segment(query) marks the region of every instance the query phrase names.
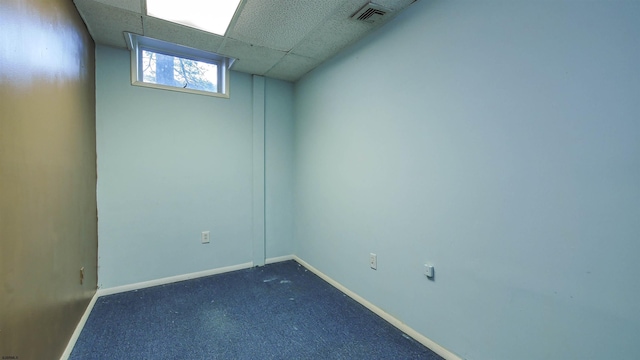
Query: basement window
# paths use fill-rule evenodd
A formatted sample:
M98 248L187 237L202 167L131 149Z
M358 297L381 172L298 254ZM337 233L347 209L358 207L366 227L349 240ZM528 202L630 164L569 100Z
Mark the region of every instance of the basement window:
M229 68L234 60L217 54L138 35L127 33L128 46L131 52L131 76L133 85L176 91L229 98Z

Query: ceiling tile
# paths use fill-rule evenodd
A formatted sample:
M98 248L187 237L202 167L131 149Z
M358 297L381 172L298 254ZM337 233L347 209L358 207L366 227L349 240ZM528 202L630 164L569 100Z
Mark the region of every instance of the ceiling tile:
M285 56L285 52L254 45L247 44L243 42L234 39L228 38L218 52L223 55L237 59L232 68L234 70L254 74L263 75Z
M261 0L257 1L247 1L235 25L227 34L232 38L252 44L284 51L289 51L299 42L332 14L338 6L348 0L303 1L297 0Z
M359 2L346 2L321 26L315 31L311 33L292 50L292 53L308 57L328 59L346 47L362 38L368 33L387 22L416 0L376 0L375 3L389 9L393 10L384 21L377 23L369 23L361 21L357 21L351 18L356 12L362 8L363 4Z
M294 82L320 64L324 60L319 60L289 53L269 71L264 75L271 77Z
M143 16L143 20L144 36L150 37L177 44L212 52L217 53L224 40L223 37L196 29L148 16Z
M291 81L295 81L308 72L343 49L391 19L416 0L373 0L378 4L395 11L383 21L372 25L352 20L351 16L370 0L244 0L237 19L224 37L141 14L146 0L73 0L95 42L122 48L127 47L123 32L131 32L182 45L217 53L238 59L234 65L233 70Z
M402 10L413 3L417 1L418 0L375 0L374 3L390 9L393 10L396 15Z
M103 4L95 1L87 0L74 0L76 6L80 11L81 15L84 20L91 35L95 42L121 48L126 48L127 46L123 33L125 31L138 34L142 34L142 22L139 14Z
M292 50L292 53L313 58L327 58L332 56L345 47L363 36L369 31L373 29L375 25L370 23L352 20L351 16L361 8L363 4L352 2L347 2L341 6L331 18L315 31L311 33Z
M95 0L98 2L111 6L130 11L140 14L142 13L142 2L145 0Z

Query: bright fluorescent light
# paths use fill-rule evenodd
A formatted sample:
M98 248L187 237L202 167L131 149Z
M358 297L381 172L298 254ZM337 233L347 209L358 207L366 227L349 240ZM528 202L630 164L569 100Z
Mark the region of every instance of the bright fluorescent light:
M241 0L147 0L147 15L163 19L169 21L220 35L224 35Z

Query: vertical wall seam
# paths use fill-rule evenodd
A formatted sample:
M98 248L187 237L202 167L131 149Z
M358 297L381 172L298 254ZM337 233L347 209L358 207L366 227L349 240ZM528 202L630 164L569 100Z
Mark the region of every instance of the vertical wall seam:
M253 92L253 134L252 143L253 177L252 216L253 236L252 243L253 253L252 258L254 266L261 266L265 264L266 253L265 238L266 240L265 195L265 88L265 78L254 74L252 78Z

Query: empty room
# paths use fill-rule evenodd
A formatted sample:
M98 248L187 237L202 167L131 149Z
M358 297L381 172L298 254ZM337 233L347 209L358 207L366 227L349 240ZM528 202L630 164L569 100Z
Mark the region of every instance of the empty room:
M469 359L640 359L640 132L640 0L374 0L268 0L204 1L232 5L223 9L197 8L199 1L113 0L3 0L0 4L0 351L1 359Z

